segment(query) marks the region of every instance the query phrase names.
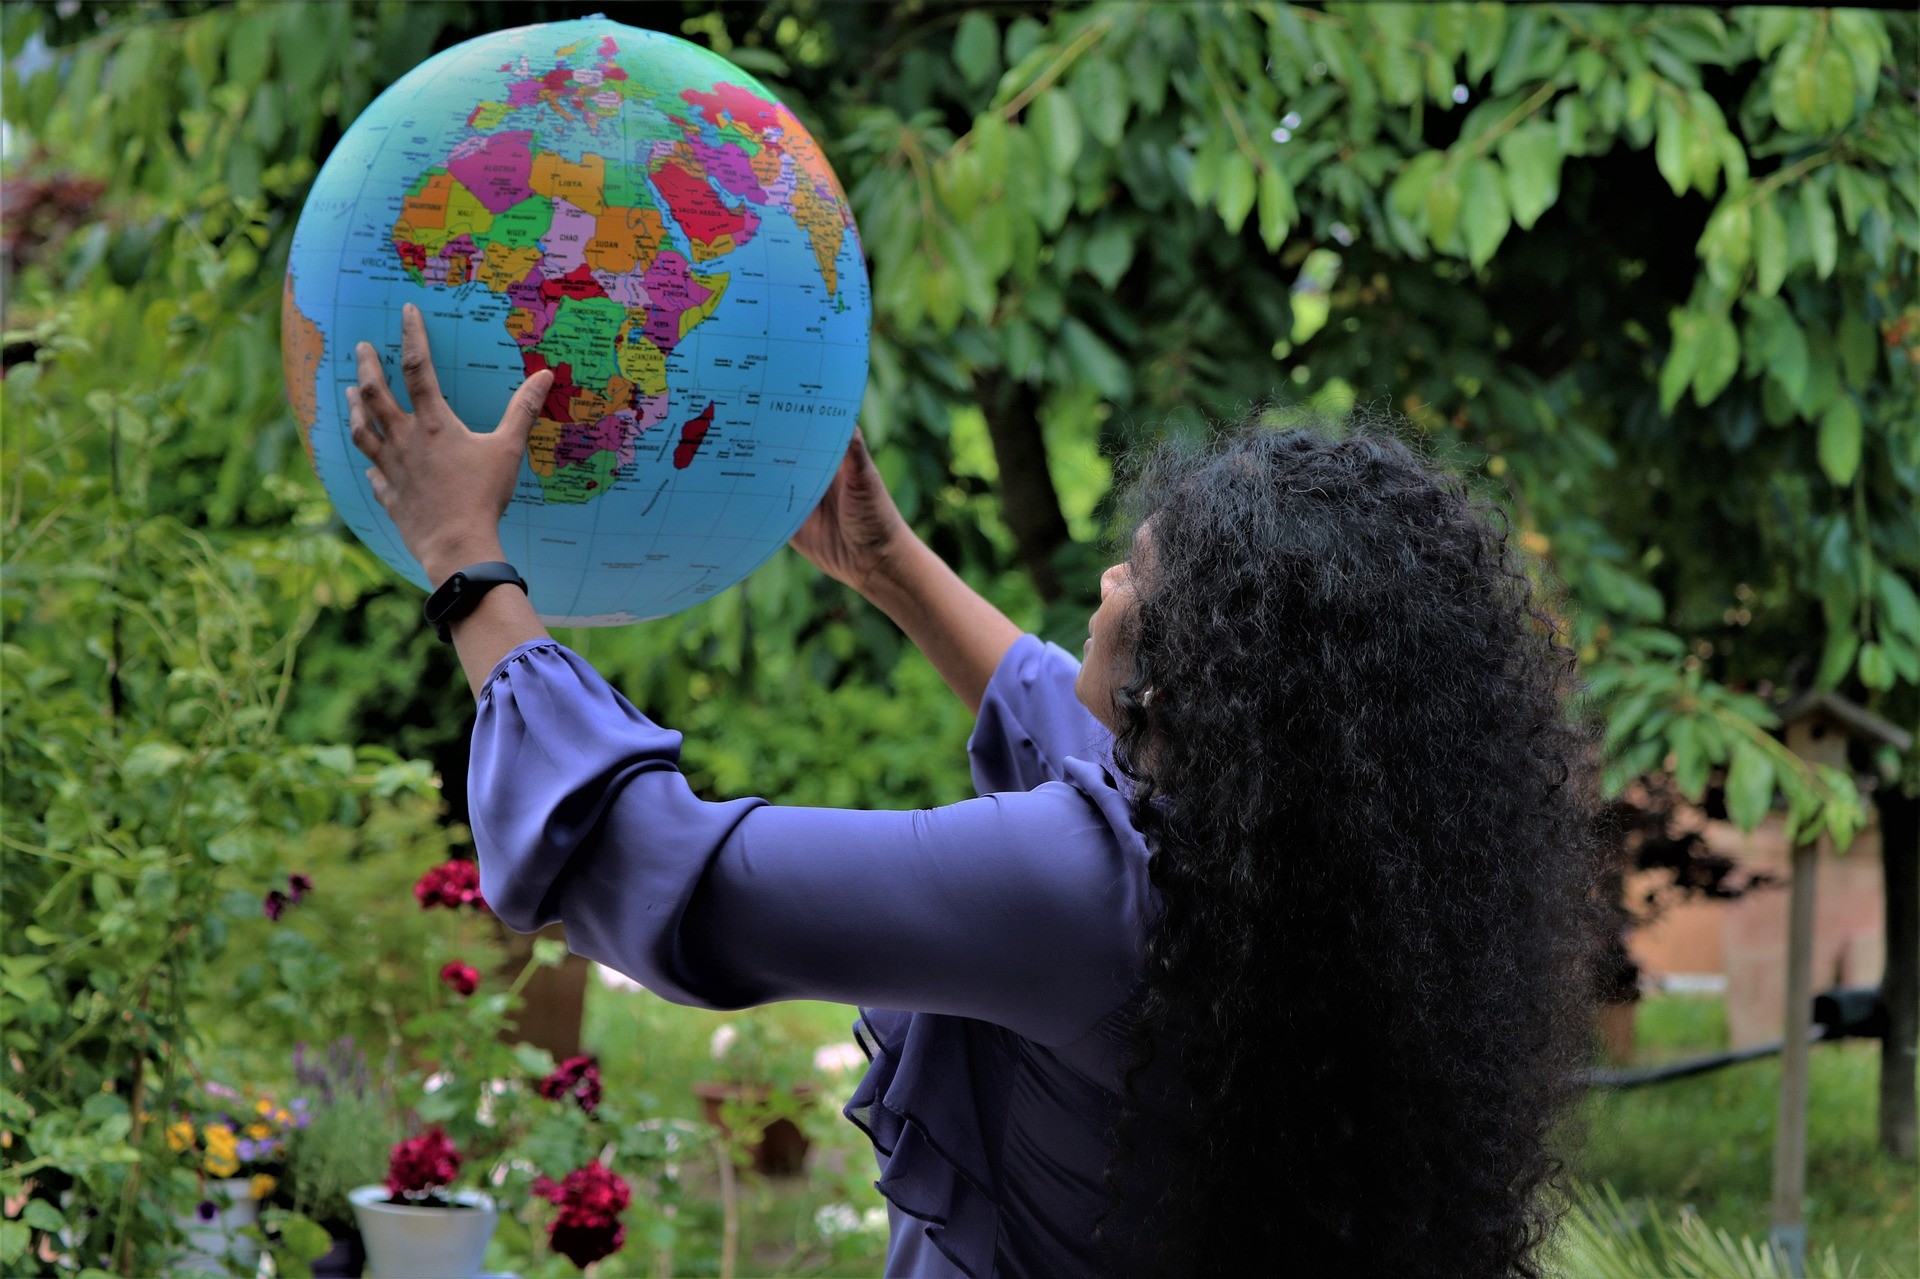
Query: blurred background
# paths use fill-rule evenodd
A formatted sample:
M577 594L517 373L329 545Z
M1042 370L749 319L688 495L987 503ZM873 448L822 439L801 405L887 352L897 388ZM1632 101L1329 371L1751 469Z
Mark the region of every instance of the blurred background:
M704 44L769 84L817 136L852 198L875 289L872 371L860 422L902 511L934 548L1021 624L1051 638L1078 637L1112 554L1114 476L1135 444L1229 419L1388 411L1502 508L1556 597L1605 731L1619 929L1594 1066L1611 1075L1780 1040L1795 847L1822 876L1808 948L1814 990L1885 987L1877 1033L1811 1050L1805 1208L1812 1247L1868 1274L1917 1275L1912 1055L1920 728L1920 17L1901 10L1584 5L869 4L629 4L611 16ZM420 597L344 532L308 462L284 394L278 332L287 247L309 183L343 130L378 92L429 54L481 32L595 11L564 4L62 4L4 6L3 549L5 1107L5 1273L144 1268L176 1248L199 1174L169 1164L161 1123L197 1083L296 1092L293 1051L352 1040L392 1118L459 1033L592 1054L634 1123L685 1139L638 1156L629 1243L603 1273L877 1274L886 1242L866 1139L836 1115L858 1074L849 1008L800 1005L726 1016L673 1007L574 961L535 956L519 1013L503 995L532 951L475 914L423 912L409 886L442 861L471 855L464 780L473 704L452 652L419 620ZM703 796L904 809L967 797L967 713L885 618L784 550L738 589L658 623L557 633L652 717L686 733L685 772ZM1769 1055L1645 1087L1595 1089L1573 1166L1583 1184L1613 1187L1580 1273L1719 1246L1696 1223L1757 1239L1768 1232L1780 1062ZM798 1173L753 1164L770 1110L714 1142L695 1083L768 1083L813 1143ZM384 1146L366 1169L279 1173L263 1203L281 1273L298 1273L293 1221L326 1221L333 1182L379 1180ZM573 1272L539 1245L537 1203L502 1223L492 1260L526 1274ZM486 1013L433 976L456 958L485 974ZM295 872L316 886L282 921L261 906Z

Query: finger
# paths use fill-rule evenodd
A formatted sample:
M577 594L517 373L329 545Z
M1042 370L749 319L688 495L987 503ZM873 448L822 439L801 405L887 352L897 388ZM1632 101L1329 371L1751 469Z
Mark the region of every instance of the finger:
M384 442L369 420L357 389L349 387L345 393L349 404L350 438L356 447L373 462L379 464Z
M359 397L384 437L392 439L397 428L404 430L407 417L393 397L377 352L371 344L363 342L356 345L356 356Z
M555 377L552 371L543 369L536 372L524 380L511 399L496 431L511 440L517 449L524 450L532 429L537 422Z
M442 402L442 396L433 366L422 314L416 305L408 303L403 308L401 369L415 413Z
M390 486L386 478L377 467L368 467L365 473L376 499L383 509L388 509Z

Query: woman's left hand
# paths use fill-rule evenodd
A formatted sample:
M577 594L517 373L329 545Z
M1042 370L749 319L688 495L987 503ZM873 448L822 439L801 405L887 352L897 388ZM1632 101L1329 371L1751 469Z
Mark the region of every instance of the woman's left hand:
M474 433L457 417L440 392L420 310L410 304L403 309L402 371L414 412L404 412L394 398L373 345L357 344L358 386L348 390L352 442L374 463L365 471L375 494L409 549L434 584L473 559L498 558L499 522L511 498L528 439L553 380L551 371L537 371L517 388L497 428L491 434Z

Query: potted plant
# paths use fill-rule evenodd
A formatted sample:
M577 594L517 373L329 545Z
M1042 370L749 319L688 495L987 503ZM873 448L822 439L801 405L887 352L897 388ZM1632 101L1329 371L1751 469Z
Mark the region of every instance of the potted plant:
M261 1248L258 1227L261 1202L276 1190L283 1170L287 1135L307 1120L304 1098L284 1107L268 1096L246 1093L215 1081L201 1086L198 1108L171 1121L164 1132L169 1150L188 1159L202 1195L193 1212L177 1221L186 1243L173 1262L178 1273L228 1273L233 1266L249 1271L257 1264Z
M308 1053L304 1044L296 1047L293 1073L307 1100L307 1122L289 1135L286 1158L286 1188L294 1210L320 1225L330 1238L329 1250L310 1264L316 1279L351 1279L361 1274L367 1258L349 1194L354 1187L382 1178L395 1136L390 1096L375 1085L371 1070L350 1036L331 1043L323 1057Z
M361 1186L348 1193L374 1274L386 1278L476 1279L498 1219L493 1198L480 1190L456 1187L464 1160L443 1128L433 1126L393 1146L384 1183Z
M778 1009L757 1009L717 1027L709 1044L716 1077L693 1083L693 1091L702 1103L704 1118L730 1140L737 1140L748 1153L755 1170L766 1176L793 1176L802 1172L811 1143L799 1124L802 1113L819 1091L810 1038Z

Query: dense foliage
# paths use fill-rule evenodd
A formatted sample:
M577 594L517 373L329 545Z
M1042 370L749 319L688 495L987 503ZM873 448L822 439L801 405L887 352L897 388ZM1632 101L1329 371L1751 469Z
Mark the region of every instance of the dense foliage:
M1387 404L1511 512L1518 538L1568 583L1565 626L1606 716L1613 788L1659 767L1750 825L1783 796L1795 824L1847 833L1861 816L1850 778L1809 772L1768 735L1777 696L1809 685L1838 688L1901 724L1920 722L1920 300L1920 128L1915 127L1920 21L1910 12L1577 5L849 5L683 4L678 27L776 85L822 141L853 197L877 286L874 367L862 424L903 510L935 547L1025 624L1062 638L1081 626L1104 558L1112 461L1137 442L1273 399ZM165 1235L156 1128L141 1118L185 1076L195 1015L230 972L284 1025L291 981L349 980L361 954L284 942L260 955L236 949L235 929L307 854L303 833L324 827L343 867L404 855L412 875L458 846L460 829L406 816L408 795L462 818L468 698L450 654L419 621L417 596L342 532L305 460L282 395L276 315L291 225L319 160L370 98L423 56L476 32L578 10L541 4L200 4L6 5L7 257L4 401L6 944L0 970L9 1194L36 1177L32 1230L56 1229L45 1187L74 1183L67 1229L94 1260L123 1267ZM688 770L703 789L809 803L911 806L962 796L965 715L882 617L783 553L739 589L667 623L563 636L654 715L688 733ZM1916 782L1915 756L1858 761ZM31 1237L6 1221L0 1255L10 1266Z

